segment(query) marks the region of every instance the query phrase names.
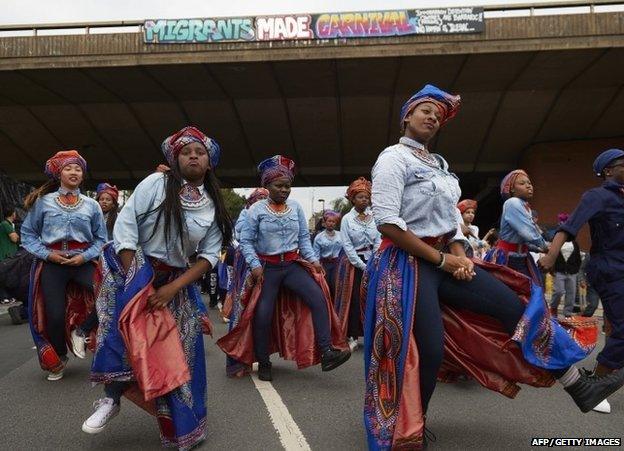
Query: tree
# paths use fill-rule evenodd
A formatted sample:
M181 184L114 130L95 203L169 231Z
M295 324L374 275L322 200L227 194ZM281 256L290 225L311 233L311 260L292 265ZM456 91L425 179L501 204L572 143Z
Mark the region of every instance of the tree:
M350 211L352 207L351 202L347 199L343 197L339 198L338 198L331 201L332 208L333 210L338 212L343 216Z
M238 194L231 188L222 188L221 191L227 210L234 222L238 217L241 211L245 208L246 202L246 198L243 196Z

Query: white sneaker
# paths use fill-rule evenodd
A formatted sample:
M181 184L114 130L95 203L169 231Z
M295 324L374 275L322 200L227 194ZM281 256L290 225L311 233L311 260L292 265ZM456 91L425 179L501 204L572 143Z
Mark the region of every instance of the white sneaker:
M611 408L610 404L607 399L602 400L597 406L592 409L594 411L606 414L610 414L611 412Z
M55 372L50 372L47 377L48 382L49 381L56 381L62 379L64 374L64 370L66 366L68 359L65 355L61 359L63 366L59 371Z
M73 329L71 332L71 338L72 348L74 353L78 358L82 359L86 359L86 341L85 337L77 333L77 329Z
M50 381L56 381L62 379L64 374L64 368L57 372L50 372L47 377L47 380Z
M115 404L112 398L105 397L94 402L93 407L97 410L82 424L82 430L87 433L92 434L96 434L102 431L111 419L115 417L120 411L120 404Z
M351 352L353 352L357 349L358 345L358 344L357 340L351 337L349 337L348 342Z

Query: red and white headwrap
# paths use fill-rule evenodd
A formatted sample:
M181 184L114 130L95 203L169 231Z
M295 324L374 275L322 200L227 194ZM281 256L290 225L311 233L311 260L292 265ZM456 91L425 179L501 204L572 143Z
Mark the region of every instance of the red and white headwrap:
M511 191L516 180L518 176L523 175L529 177L525 171L521 169L516 169L507 174L503 179L500 186L500 192L503 199L507 199L512 196Z
M174 166L181 149L188 144L195 142L202 144L208 152L210 160L211 168L215 168L218 164L220 156L220 147L217 142L203 133L195 127L191 126L187 126L164 140L161 146L161 150L170 166Z
M266 186L274 180L278 178L284 177L288 178L291 182L294 180L295 172L295 164L293 160L287 157L280 155L276 155L262 161L258 166L258 173L259 171L262 186Z
M260 187L258 188L257 188L248 196L246 204L246 208L250 208L253 204L262 199L265 199L269 197L269 191L265 188Z
M349 186L346 193L346 198L352 201L356 194L360 192L366 192L370 197L372 189L372 183L363 177L359 177L359 178L353 181Z
M60 180L60 173L64 167L70 164L78 164L85 173L87 169L87 161L75 150L68 150L66 151L59 151L54 156L47 160L44 171L47 176L56 180Z
M118 188L114 185L109 184L104 182L99 184L96 189L96 200L98 200L101 195L105 193L110 195L113 199L115 203L118 203L119 192Z
M472 209L476 211L478 203L474 200L470 199L467 199L463 200L457 204L457 208L459 209L462 214L468 209Z

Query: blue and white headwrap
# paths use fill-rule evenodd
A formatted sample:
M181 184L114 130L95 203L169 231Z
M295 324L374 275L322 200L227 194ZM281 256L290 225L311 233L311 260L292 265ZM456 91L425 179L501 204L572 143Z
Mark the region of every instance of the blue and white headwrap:
M431 84L427 84L419 91L408 99L401 108L400 117L400 124L401 132L404 131L406 117L414 110L419 103L430 102L436 104L440 110L442 116L439 121L441 126L456 115L460 105L461 99L459 95L452 95L442 90Z

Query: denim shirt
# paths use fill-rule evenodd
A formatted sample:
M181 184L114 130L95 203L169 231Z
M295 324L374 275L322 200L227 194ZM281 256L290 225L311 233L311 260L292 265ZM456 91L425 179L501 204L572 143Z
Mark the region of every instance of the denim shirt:
M367 221L362 221L357 218L358 214L354 207L341 219L341 228L340 232L344 251L350 263L356 267L362 270L366 269L366 264L362 258L369 260L373 252L377 250L381 243L381 235L378 230L375 222L372 217ZM358 250L366 248L366 250L357 252Z
M185 230L183 239L172 223L172 236L167 244L164 228L164 218L161 218L158 229L154 232L154 227L158 214L157 208L165 199L165 175L161 173L155 173L150 175L138 184L133 193L124 205L116 220L113 232L114 246L117 253L123 250L136 250L140 245L145 255L155 258L170 266L184 268L188 266L190 257L196 253L198 258L206 259L214 268L219 258L222 244L222 235L215 220L215 210L213 200L208 196L209 202L200 209L188 209L182 208ZM200 185L199 189L203 192L204 187Z
M234 227L235 235L236 239L240 240L241 234L242 234L242 230L246 217L248 213L248 209L244 209L240 212Z
M302 208L297 201L289 199L285 203L290 209L289 213L279 216L269 211L267 198L254 203L249 209L243 227L240 242L242 253L249 266L253 269L262 266L257 254L272 255L277 255L298 249L301 256L309 262L317 262L318 260L312 246L305 216Z
M372 210L377 225L394 224L404 231L411 230L418 238L439 236L454 233L451 242L461 241L467 249L468 243L462 232L461 226L463 220L456 206L461 194L458 179L449 169L448 163L440 155L432 154L438 164L428 164L414 154L413 149L424 149L423 144L403 136L397 144L386 148L379 156L372 170Z
M334 235L330 237L325 230L324 230L317 234L314 240L313 247L316 254L317 258L337 258L342 248L342 240L339 231L334 231Z
M541 235L540 231L532 218L530 206L527 202L519 198L513 197L505 201L501 217L499 238L503 240L512 243L532 245L540 249L545 248L546 244L544 239Z
M69 192L61 188L57 192L48 193L37 200L23 222L21 229L21 237L24 248L40 259L46 260L51 252L46 246L62 241L75 241L83 243L90 243L89 247L83 250L68 251L69 254L82 254L86 261L97 259L104 244L107 240L106 229L102 212L98 202L82 194L77 189L73 193L79 195L81 202L77 209L72 210L61 207L56 201L57 196Z

